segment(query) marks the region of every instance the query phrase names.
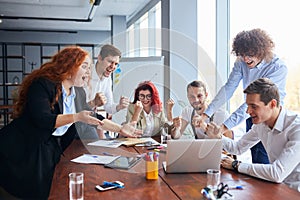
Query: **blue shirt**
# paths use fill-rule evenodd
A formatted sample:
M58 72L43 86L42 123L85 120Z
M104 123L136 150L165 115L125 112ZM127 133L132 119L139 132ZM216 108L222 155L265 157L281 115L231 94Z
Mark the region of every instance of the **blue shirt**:
M226 102L231 98L234 92L238 86L241 80L243 81L243 90L253 81L259 78L268 78L272 80L277 86L279 90L280 96L280 102L283 106L283 100L286 95L285 89L288 70L284 62L275 55L271 61L267 63L263 60L257 66L253 68L249 68L243 60L237 60L234 64L234 66L226 83L219 91L208 107L204 113L211 117L213 113L217 110ZM250 116L246 113L247 103L243 103L235 112L231 114L229 118L223 123L228 129L231 129L249 117Z
M76 113L75 106L75 99L76 95L74 87L71 88L71 92L69 96L67 96L67 94L63 86L62 85L62 90L63 108L63 114L72 114ZM62 136L68 129L73 123L69 123L69 124L59 127L52 133L52 135L57 136Z

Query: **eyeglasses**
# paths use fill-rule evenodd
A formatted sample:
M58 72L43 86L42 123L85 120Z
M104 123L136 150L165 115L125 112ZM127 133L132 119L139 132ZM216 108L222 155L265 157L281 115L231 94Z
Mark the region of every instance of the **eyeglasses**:
M146 97L147 100L151 100L152 96L151 94L146 95L142 94L138 94L140 95L138 96L140 100L144 100Z
M201 191L202 194L205 199L210 200L218 198L216 199L222 199L222 196L225 194L230 195L228 196L232 197L232 194L228 193L229 187L227 184L221 183L218 186L217 190L214 193L213 190L207 187L203 188ZM228 198L223 198L226 199Z
M240 54L239 56L242 58L247 58L245 57L250 58L256 57L255 56L255 54L251 53L253 54L249 53L247 54Z
M219 183L217 191L217 197L218 199L222 197L225 193L229 195L229 196L233 196L229 193L228 194L229 187L228 185L221 182L222 183Z

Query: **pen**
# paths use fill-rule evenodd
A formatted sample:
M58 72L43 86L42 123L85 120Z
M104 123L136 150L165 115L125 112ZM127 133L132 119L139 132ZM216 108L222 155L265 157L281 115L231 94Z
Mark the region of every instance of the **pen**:
M162 146L150 146L152 147L148 147L147 150L161 149L165 148Z
M104 155L111 156L116 156L116 155L106 152L101 153Z
M244 189L243 186L239 185L235 186L230 186L229 189L236 189L240 190Z
M166 153L166 150L160 149L154 149L155 152Z

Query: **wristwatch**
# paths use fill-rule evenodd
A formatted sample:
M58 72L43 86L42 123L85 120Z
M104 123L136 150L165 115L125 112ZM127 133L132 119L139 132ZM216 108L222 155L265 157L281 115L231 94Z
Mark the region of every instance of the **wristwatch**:
M241 163L241 161L235 160L232 162L232 167L234 170L234 171L238 172L238 168L240 163Z

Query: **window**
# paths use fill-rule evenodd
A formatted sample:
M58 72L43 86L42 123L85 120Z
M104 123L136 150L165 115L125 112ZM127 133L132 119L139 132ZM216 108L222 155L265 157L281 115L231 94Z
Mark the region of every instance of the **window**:
M155 56L161 56L161 38L160 34L161 24L161 3L160 0L157 4L142 16L134 23L128 27L127 32L127 42L128 40L127 48L127 52L126 57L137 57L142 56L140 57Z
M230 45L232 44L232 40L238 32L245 30L250 30L254 28L260 28L266 31L271 37L275 43L275 52L280 58L284 60L288 68L288 76L286 90L287 95L284 100L284 104L286 108L295 111L300 111L300 79L299 75L300 69L300 58L298 54L298 48L300 44L299 36L300 34L300 30L295 27L295 20L300 18L300 14L298 10L298 0L289 0L281 1L263 0L265 1L257 0L248 1L244 0L230 0ZM230 101L231 107L231 113L236 107L238 99L241 99L242 91L237 91L234 98ZM233 66L234 58L235 58L232 54L230 57L231 66Z

